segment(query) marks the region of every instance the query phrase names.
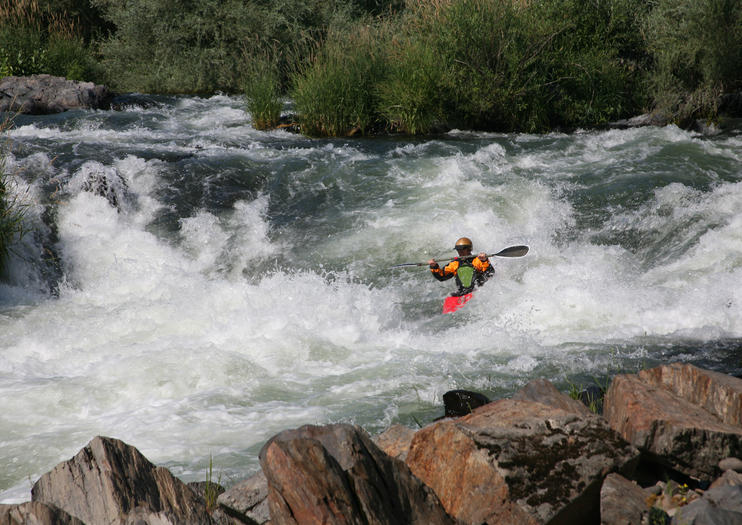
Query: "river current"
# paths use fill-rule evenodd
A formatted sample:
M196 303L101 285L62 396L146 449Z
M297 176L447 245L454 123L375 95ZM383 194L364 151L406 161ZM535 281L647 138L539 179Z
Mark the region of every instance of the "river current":
M442 395L453 388L479 391L493 399L508 396L531 379L547 378L563 391L676 360L734 374L742 374L742 126L710 137L670 127L532 135L453 132L423 139L404 138L310 139L284 131L254 131L241 99L219 95L208 99L131 96L112 111L75 111L49 116L16 116L4 168L13 175L12 191L26 204L26 234L16 246L0 282L0 503L29 501L32 482L60 462L69 459L97 435L120 438L185 481L204 481L211 460L214 479L228 486L256 472L260 447L277 432L305 424L354 423L375 434L397 422L415 428L443 414ZM527 244L531 251L522 258L493 258L496 274L461 311L442 316L441 303L454 284L435 281L425 266L390 269L394 264L452 257L456 238L472 237L475 251L495 252L512 245Z

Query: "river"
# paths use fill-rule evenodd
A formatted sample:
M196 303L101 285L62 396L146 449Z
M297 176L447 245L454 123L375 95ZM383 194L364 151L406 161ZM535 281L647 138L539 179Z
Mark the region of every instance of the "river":
M120 438L185 481L204 481L211 460L214 479L228 486L257 471L259 448L276 432L305 424L354 423L375 435L395 422L416 428L443 414L442 395L450 389L476 390L492 398L506 397L533 378L547 378L563 391L676 360L735 374L742 370L742 126L710 137L670 126L538 135L453 132L427 138L310 139L284 131L258 132L251 127L241 98L222 96L208 98L131 96L113 111L75 111L49 116L16 116L5 169L14 174L12 191L25 202L28 233L15 248L0 284L0 503L27 501L35 479L79 451L97 434ZM472 237L475 251L495 252L512 245L527 244L531 251L522 258L493 258L496 274L459 313L441 315L442 302L454 283L434 281L426 267L389 268L394 264L452 257L456 238Z

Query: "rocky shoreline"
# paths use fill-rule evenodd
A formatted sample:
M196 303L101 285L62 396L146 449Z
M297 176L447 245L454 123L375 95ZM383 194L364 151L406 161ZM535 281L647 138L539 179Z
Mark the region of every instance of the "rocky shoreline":
M447 399L446 416L418 430L395 425L374 439L357 426L342 424L302 427L281 432L269 440L260 451L261 472L227 490L212 482L184 484L166 469L152 464L135 448L119 440L97 436L73 458L56 466L34 484L29 503L0 506L0 524L32 523L49 524L174 524L178 523L253 524L516 524L520 525L742 524L742 379L678 363L615 377L605 395L603 416L592 412L586 405L562 393L546 380L533 380L511 398L490 402L480 394L457 391Z

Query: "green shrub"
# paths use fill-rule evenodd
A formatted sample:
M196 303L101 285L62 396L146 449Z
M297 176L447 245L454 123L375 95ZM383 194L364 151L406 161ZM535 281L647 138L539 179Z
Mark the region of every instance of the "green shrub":
M720 93L742 89L742 3L738 0L657 0L644 25L649 50L656 63L650 77L650 83L653 99L657 108L667 113L681 123L693 118L714 117Z

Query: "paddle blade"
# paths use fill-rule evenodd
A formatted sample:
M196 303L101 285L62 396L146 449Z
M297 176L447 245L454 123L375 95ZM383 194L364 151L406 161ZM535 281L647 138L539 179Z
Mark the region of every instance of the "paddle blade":
M474 296L470 293L462 296L451 296L447 297L444 301L442 313L451 313L456 311L461 308Z
M524 245L519 245L506 248L499 252L491 255L502 257L520 257L525 255L529 252L529 247Z

